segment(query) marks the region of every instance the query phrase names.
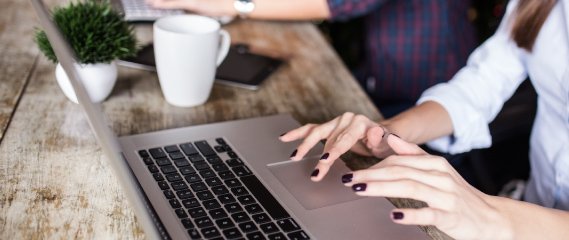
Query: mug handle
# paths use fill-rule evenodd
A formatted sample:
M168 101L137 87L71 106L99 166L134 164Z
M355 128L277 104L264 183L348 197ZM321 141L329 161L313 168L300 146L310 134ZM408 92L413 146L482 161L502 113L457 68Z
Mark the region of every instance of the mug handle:
M225 58L227 55L229 50L231 39L229 34L226 30L220 29L221 40L220 47L218 53L216 64L216 66L219 66Z

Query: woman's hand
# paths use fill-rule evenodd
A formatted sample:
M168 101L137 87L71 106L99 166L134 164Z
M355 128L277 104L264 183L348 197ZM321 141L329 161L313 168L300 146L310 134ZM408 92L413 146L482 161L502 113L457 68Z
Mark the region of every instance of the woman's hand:
M392 211L392 218L394 222L407 225L433 225L454 238L459 239L501 239L513 237L508 218L503 215L500 211L491 205L491 197L477 190L468 184L450 165L447 160L441 157L429 155L416 145L408 143L393 135L388 135L386 139L387 143L396 153L368 169L357 171L344 175L342 179L346 186L350 186L359 196L376 196L400 198L410 198L422 201L428 204L428 207L417 209L396 209Z
M226 0L145 0L148 4L156 8L169 9L181 9L193 12L204 15L211 16L235 16L236 12L233 7L233 2Z
M362 115L358 115L348 112L326 123L320 125L314 124L308 124L296 129L290 131L280 137L283 142L289 142L304 138L304 140L293 153L290 158L293 160L301 160L307 152L323 139L327 139L321 159L317 165L311 179L314 181L319 181L324 177L335 160L350 149L359 154L369 156L375 156L381 158L385 157L389 154L390 150L386 144L382 144L382 138L386 135L387 129L374 122Z

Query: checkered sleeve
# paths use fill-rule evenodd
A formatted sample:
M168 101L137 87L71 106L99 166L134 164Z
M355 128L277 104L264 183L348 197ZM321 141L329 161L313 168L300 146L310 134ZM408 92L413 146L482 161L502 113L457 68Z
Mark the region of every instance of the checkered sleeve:
M340 20L340 21L364 15L374 10L383 4L391 0L327 0L331 15L331 20Z

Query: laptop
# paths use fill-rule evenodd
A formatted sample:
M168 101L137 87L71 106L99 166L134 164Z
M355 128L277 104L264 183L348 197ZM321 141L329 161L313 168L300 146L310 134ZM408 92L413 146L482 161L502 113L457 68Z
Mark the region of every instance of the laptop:
M74 67L75 59L72 50L53 22L41 0L32 0L35 10L60 62L68 75L80 103L86 114L88 121L135 213L149 239L367 239L426 239L427 235L417 227L394 224L388 216L393 206L384 198L359 197L341 184L340 176L350 170L339 161L333 166L325 180L316 184L308 179L322 151L322 145L313 149L304 161L291 162L288 157L298 143L281 143L278 139L279 134L300 126L290 115L279 115L180 128L128 136L117 137L104 121L105 117L100 105L91 102Z
M162 17L173 15L177 15L184 14L186 11L179 9L157 9L151 6L144 1L146 0L110 0L111 4L115 10L123 13L126 21L137 22L149 22L154 21ZM233 18L228 16L224 16L222 17L214 17L222 24L226 24L233 20Z

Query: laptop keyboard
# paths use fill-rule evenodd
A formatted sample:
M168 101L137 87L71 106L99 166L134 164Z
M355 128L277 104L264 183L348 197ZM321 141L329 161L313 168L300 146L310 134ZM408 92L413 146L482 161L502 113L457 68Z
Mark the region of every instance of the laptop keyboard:
M126 21L152 21L165 16L182 14L185 12L182 10L158 9L154 8L149 5L143 0L121 0L121 2L125 16Z
M299 226L232 149L223 138L216 138L213 149L207 141L199 141L143 150L137 152L144 162L184 227L186 228L191 239L268 239L272 240L291 239L309 239L308 235ZM229 158L224 160L220 156L221 152Z

